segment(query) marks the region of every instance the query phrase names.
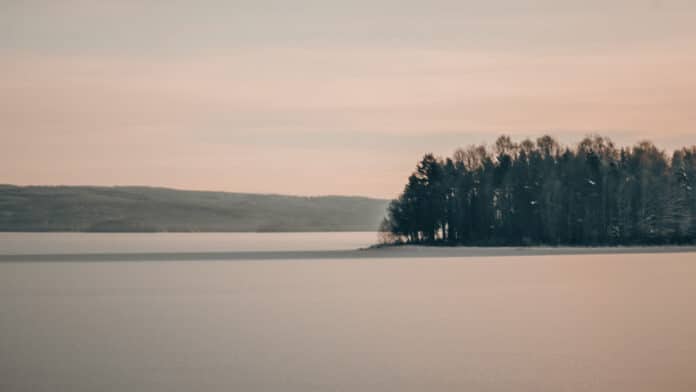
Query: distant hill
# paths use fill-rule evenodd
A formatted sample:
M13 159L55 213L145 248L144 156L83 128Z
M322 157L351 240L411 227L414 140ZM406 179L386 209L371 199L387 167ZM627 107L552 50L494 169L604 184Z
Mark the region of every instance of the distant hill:
M0 231L77 231L100 232L142 232L165 231L188 232L202 231L245 232L354 231L377 231L389 201L362 197L327 196L309 197L180 190L145 187L37 186L22 187L10 185L0 185Z

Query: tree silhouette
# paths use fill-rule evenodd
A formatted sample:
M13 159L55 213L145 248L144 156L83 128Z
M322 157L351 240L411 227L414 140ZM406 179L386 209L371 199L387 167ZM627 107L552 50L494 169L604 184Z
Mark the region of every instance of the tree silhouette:
M696 242L696 146L675 151L671 158L649 142L642 142L631 148L618 148L607 138L599 136L587 137L572 148L564 148L549 135L516 143L508 136L500 136L490 151L483 146L472 146L456 150L452 157L443 159L427 153L421 160L398 199L391 202L382 230L389 232L392 242L486 245L530 245L534 244L567 245L613 245L691 243Z

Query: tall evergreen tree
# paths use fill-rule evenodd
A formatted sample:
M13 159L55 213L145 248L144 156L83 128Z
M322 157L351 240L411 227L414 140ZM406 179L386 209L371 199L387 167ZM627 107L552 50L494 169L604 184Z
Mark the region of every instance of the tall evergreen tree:
M544 244L593 245L692 243L696 241L696 146L675 151L671 158L649 142L642 142L632 148L617 149L609 139L598 136L585 138L573 148L563 148L550 136L515 143L509 136L500 136L490 151L483 146L472 146L456 150L452 158L440 159L429 153L423 157L410 177L400 197L391 203L383 228L399 241L414 243L434 243L496 245Z

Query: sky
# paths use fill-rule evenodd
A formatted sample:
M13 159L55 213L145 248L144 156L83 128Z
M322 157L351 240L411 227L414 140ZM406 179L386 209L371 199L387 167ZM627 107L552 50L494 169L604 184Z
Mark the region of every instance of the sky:
M389 198L397 196L420 157L427 152L449 156L457 147L492 142L502 133L518 139L551 134L564 143L574 143L589 134L600 133L625 146L647 139L668 150L696 142L696 2L690 0L493 0L489 1L329 0L179 1L175 0L63 1L2 0L0 6L0 183L66 185L148 185L190 189L310 195L359 195Z

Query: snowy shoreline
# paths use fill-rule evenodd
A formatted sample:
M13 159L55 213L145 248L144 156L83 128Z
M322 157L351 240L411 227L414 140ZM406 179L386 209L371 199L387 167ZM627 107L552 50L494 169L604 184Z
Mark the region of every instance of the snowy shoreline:
M404 245L400 246L386 246L363 249L349 250L267 251L195 252L84 253L36 254L10 254L0 255L0 262L99 262L122 261L213 261L256 260L311 260L354 259L405 258L450 258L495 257L543 256L566 255L636 254L696 253L696 246L663 246L607 247L444 247Z

